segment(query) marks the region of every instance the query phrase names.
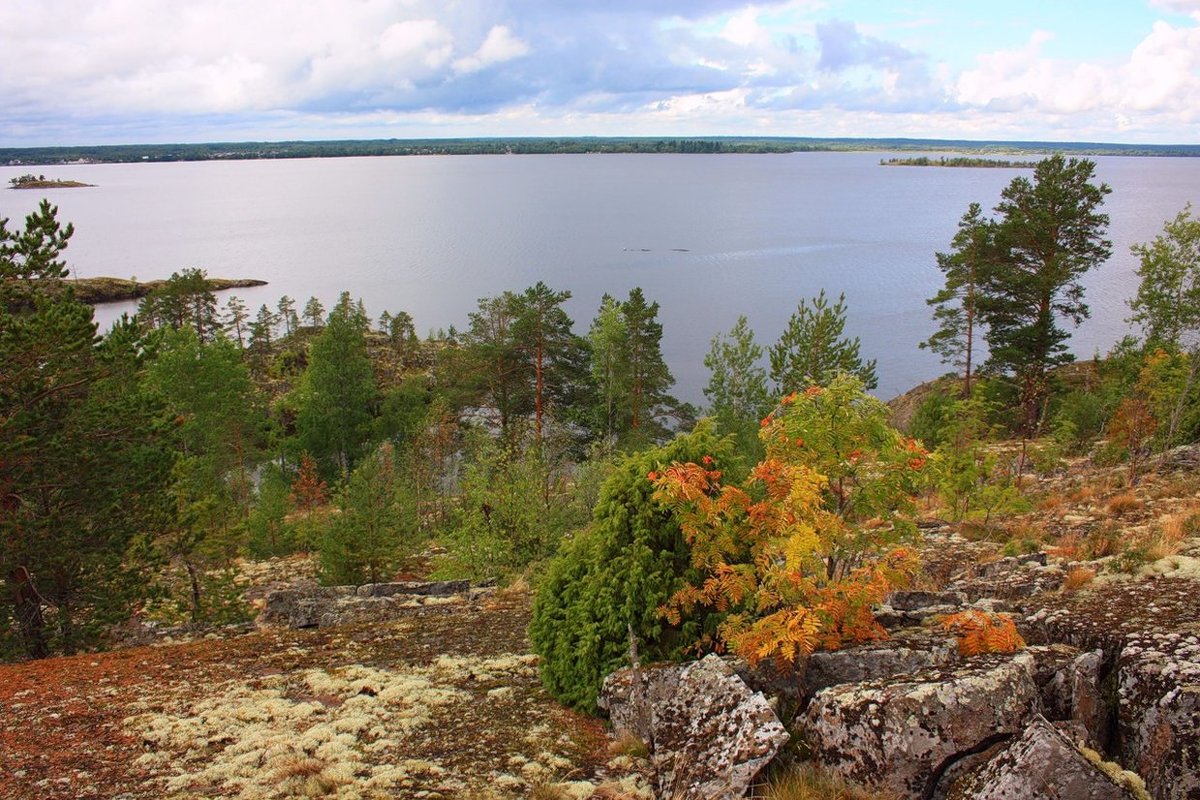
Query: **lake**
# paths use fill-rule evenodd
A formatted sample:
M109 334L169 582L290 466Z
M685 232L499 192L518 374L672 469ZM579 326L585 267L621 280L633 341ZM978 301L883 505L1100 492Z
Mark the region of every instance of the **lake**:
M301 305L311 295L329 307L342 289L363 300L374 319L383 311L408 310L421 333L453 325L464 328L478 298L526 288L539 280L574 293L566 308L584 334L605 292L622 298L636 285L661 306L663 349L681 398L701 403L708 375L701 362L711 339L745 313L764 347L776 340L799 301L824 289L848 297L848 333L861 338L863 356L879 360L879 396L887 398L946 371L933 355L916 347L933 330L925 300L942 286L933 253L946 248L969 201L991 208L1011 178L1028 170L879 166L892 152L753 155L620 155L428 156L262 161L226 161L35 167L37 174L97 184L95 188L0 192L0 215L19 221L45 195L76 228L66 259L77 276L164 278L185 267L204 268L211 276L262 278L270 286L236 291L253 311L287 293ZM1189 201L1200 207L1200 158L1097 157L1097 177L1114 188L1104 207L1111 218L1112 260L1085 278L1092 317L1072 333L1072 350L1082 358L1104 350L1126 333L1127 301L1138 285L1129 245L1151 239ZM102 327L133 304L97 308ZM1 186L30 167L0 167Z

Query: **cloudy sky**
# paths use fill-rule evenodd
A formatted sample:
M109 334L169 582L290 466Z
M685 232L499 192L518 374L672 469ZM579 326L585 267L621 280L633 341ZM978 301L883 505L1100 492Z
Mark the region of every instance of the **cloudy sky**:
M1200 0L793 0L748 4L734 0L0 0L0 146L194 141L524 135L715 135L862 136L1188 143L1200 142Z

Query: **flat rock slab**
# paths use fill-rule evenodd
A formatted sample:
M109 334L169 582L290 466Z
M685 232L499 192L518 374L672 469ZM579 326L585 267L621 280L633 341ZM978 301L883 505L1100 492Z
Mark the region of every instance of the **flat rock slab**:
M1039 690L1034 681L1034 656L1029 654L979 656L958 667L928 670L902 678L834 686L815 694L803 718L804 737L815 760L851 782L873 789L888 790L914 797L928 796L944 770L958 759L1022 732L1033 715L1040 712Z
M646 742L650 749L657 796L679 800L735 800L744 796L758 773L788 741L789 736L762 694L750 690L729 664L713 654L686 665L621 670L606 678L599 701L600 707L608 711L616 733L631 732Z
M975 771L959 780L947 795L948 800L1138 800L1145 797L1140 781L1127 773L1116 778L1087 756L1070 740L1043 718L1037 716L1022 734Z
M955 638L919 629L899 631L887 640L850 646L840 650L814 652L809 658L804 679L806 692L810 695L835 685L877 680L911 675L933 667L947 667L961 661Z

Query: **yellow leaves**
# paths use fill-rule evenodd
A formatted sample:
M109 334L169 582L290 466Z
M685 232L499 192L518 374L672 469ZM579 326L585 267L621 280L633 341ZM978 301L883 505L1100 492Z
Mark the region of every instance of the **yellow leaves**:
M960 654L966 657L987 653L1012 653L1027 646L1017 630L1011 618L974 609L970 609L943 617L941 623L943 630L954 634L958 639L958 646Z

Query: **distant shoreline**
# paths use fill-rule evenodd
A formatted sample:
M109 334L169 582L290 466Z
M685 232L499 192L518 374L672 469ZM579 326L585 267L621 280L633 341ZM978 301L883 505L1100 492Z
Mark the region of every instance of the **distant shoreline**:
M720 154L828 152L951 152L974 156L1060 153L1083 156L1111 155L1126 156L1200 157L1200 144L1159 145L1082 142L944 140L900 138L718 137L533 137L358 140L104 145L0 148L0 166L60 165L178 161L239 160L417 155L487 155L643 153Z
M166 280L156 280L141 282L134 280L109 277L70 278L65 283L73 289L75 297L82 302L92 305L136 300L165 285ZM255 279L236 279L208 278L209 288L213 291L263 286L268 285L267 281Z

